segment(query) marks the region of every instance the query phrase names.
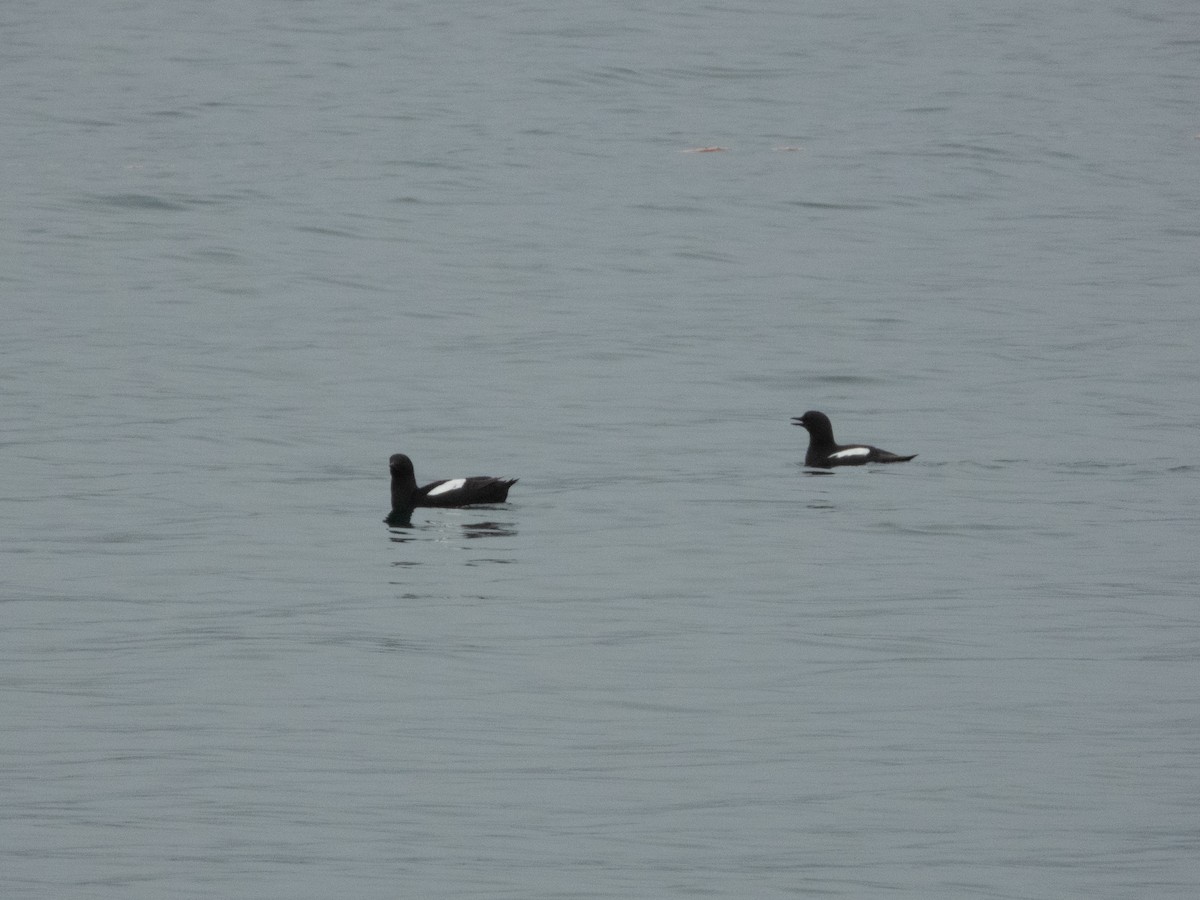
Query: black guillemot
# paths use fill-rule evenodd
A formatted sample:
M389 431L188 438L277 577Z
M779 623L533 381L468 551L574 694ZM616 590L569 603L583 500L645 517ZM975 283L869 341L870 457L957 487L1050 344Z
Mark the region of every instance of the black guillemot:
M839 444L835 441L830 420L825 414L818 411L808 411L801 416L792 418L792 424L805 428L809 433L809 445L805 459L805 466L823 468L847 465L860 465L872 462L889 463L909 461L917 455L900 455L865 444Z
M435 507L452 508L505 502L510 488L518 479L510 479L487 476L475 476L440 480L418 487L416 482L413 465L409 457L398 453L390 457L392 512L385 521L404 521L416 507Z

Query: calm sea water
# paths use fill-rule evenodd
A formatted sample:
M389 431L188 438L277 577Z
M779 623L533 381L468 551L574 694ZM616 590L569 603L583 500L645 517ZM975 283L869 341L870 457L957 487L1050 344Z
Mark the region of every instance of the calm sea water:
M1200 283L1200 11L1191 3L671 3L247 2L186 5L105 1L99 4L8 3L3 10L0 394L0 894L16 898L144 898L1194 897L1200 883L1200 611L1197 600ZM388 529L387 457L406 451L424 480L463 474L519 475L508 506L417 513L410 528ZM811 407L829 412L839 437L921 454L912 464L816 474L801 467L806 435L787 421Z

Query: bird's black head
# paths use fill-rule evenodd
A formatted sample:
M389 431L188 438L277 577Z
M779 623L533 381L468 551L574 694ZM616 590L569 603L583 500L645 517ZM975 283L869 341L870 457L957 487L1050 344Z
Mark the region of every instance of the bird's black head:
M791 422L806 429L814 440L823 443L833 443L833 434L830 420L824 413L813 410L809 410L799 417L794 417Z

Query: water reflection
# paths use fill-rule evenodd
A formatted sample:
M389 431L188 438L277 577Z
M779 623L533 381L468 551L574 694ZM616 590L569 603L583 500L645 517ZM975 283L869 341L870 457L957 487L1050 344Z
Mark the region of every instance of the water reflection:
M390 543L415 546L419 544L456 545L462 550L470 548L477 539L517 536L516 523L489 519L469 522L448 522L444 520L426 520L413 523L411 515L392 515L386 519ZM469 566L486 562L508 563L513 560L490 556L477 558L468 561ZM401 560L393 560L392 565L408 567L418 565L429 560L409 558Z
M427 523L414 525L410 518L402 521L388 521L391 542L406 543L417 540L421 533L429 533L436 539L445 539L445 532L450 526ZM518 533L514 522L481 521L473 523L464 523L459 526L463 536L469 539L492 537L505 537L514 536Z
M414 525L411 511L405 512L392 511L384 520L392 534L391 541L404 543L415 539L415 532L426 531L441 532L452 526L446 523L426 522ZM517 532L515 523L489 520L459 525L465 537L472 538L507 536L514 536Z
M391 528L404 527L411 527L412 508L402 509L394 509L387 515L383 521Z
M462 525L465 537L470 538L496 537L503 536L513 536L517 533L515 523L508 523L488 521Z

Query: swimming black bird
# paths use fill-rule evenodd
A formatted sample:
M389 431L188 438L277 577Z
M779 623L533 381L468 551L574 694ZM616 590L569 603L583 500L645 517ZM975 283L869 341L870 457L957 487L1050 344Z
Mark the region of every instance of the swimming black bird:
M458 507L505 502L510 488L518 479L506 479L487 476L476 476L439 480L418 488L411 459L403 454L396 454L390 457L392 512L386 521L405 521L416 507Z
M917 455L898 455L870 445L858 444L840 445L835 441L830 420L826 415L818 411L808 411L801 416L792 418L792 424L805 428L809 433L809 445L805 459L805 466L824 468L846 465L860 465L871 462L889 463L909 461Z

